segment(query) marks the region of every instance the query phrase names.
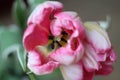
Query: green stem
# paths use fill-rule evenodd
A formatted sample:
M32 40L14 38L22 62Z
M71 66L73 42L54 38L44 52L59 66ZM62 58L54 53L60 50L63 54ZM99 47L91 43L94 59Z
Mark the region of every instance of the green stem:
M31 80L36 80L34 74L31 73L29 74L28 75L30 79Z

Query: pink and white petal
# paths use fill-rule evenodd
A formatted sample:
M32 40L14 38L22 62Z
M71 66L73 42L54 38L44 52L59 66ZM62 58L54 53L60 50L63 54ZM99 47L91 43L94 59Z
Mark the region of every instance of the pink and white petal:
M87 41L91 44L92 44L96 51L96 52L101 53L103 53L110 48L111 48L111 44L108 37L107 33L103 30L101 29L99 25L93 23L87 22L84 24L86 29L86 33Z
M33 24L37 24L42 26L48 29L49 29L50 22L50 18L55 16L52 16L56 13L61 12L63 6L62 3L55 1L47 1L43 3L38 5L34 10L28 19L27 23L28 25Z
M62 64L68 65L72 63L73 63L73 62L75 58L75 55L74 57L73 52L71 52L66 48L62 47L58 49L50 54L50 57L56 61L60 62Z
M60 20L56 19L54 21L53 19L50 25L50 28L52 35L57 36L59 36L60 35L62 31L61 26L62 28Z
M79 36L82 41L85 37L85 29L83 24L80 18L81 17L78 17L73 20L73 24L75 27L79 32Z
M66 66L67 65L62 65L60 68L61 71L63 76L64 80L83 80L83 69L81 64L73 64Z
M66 14L65 14L65 12L62 12L55 15L55 17L56 19L51 22L51 26L50 26L51 31L54 36L57 36L60 35L60 33L62 32L63 29L65 29L65 30L74 30L74 27L70 17L70 14L67 14L67 16L65 17ZM61 17L64 17L64 18ZM66 18L64 19L64 18Z
M67 46L70 51L71 49L71 53L72 51L75 57L75 63L76 63L82 58L84 53L84 49L83 45L78 36L77 34L77 36L73 34L72 35L68 41L68 45Z
M113 66L111 65L115 62L116 58L116 55L113 49L111 48L109 52L108 50L108 53L106 55L106 60L104 61L102 61L102 65L104 62L104 65L108 65Z
M112 73L113 69L112 65L108 65L103 63L102 65L101 63L101 67L98 71L97 69L95 73L97 75L110 75L108 74Z
M86 70L89 72L96 70L100 69L99 68L98 62L90 55L85 55L82 60L83 62L83 64Z
M97 53L94 48L93 48L91 44L87 43L84 43L84 44L86 51L90 53L93 58L97 61L105 61L107 56L106 52L105 54Z
M54 69L58 67L60 64L57 62L51 61L45 62L43 57L45 57L41 55L36 51L30 51L28 54L28 61L27 65L30 70L37 75L41 75L48 74L54 71Z
M85 68L88 72L94 71L99 69L99 64L97 60L98 60L99 60L100 57L96 54L95 50L88 44L85 44L85 51L84 56L82 60L83 64ZM97 59L97 58L98 58L98 59Z
M76 47L76 41L75 44L75 45L76 49L74 50L73 51L72 47L74 44L72 46L71 43L75 42L73 41L70 43L69 43L64 47L59 48L55 51L53 51L50 55L50 57L56 61L60 62L60 63L65 65L69 65L73 63L76 63L82 58L84 51L83 45L79 42L81 41L78 41L78 45Z
M73 22L76 23L74 20L77 16L78 17L76 12L68 11L64 12L62 12L55 15L55 18L59 20L60 22L59 26L62 28L69 30L74 30L75 29L75 25L74 27Z
M51 26L50 28L53 35L56 36L57 36L61 33L62 29L69 30L73 30L71 31L77 30L79 30L77 31L83 33L84 31L84 27L83 29L82 23L79 19L79 17L78 17L76 12L68 11L64 12L61 12L57 14L55 14L55 20L52 21Z
M64 20L68 19L66 20L71 20L79 16L78 15L76 12L70 11L66 11L56 14L55 15L56 18L62 20L62 19Z
M93 80L94 75L94 71L92 72L87 72L85 69L84 72L83 80Z
M110 52L108 53L110 61L113 62L116 60L117 56L114 50L111 48Z
M31 24L30 26L29 24L29 28L28 26L26 30L24 33L23 38L23 42L24 46L27 50L28 51L32 50L36 48L36 46L41 45L46 45L48 41L48 34L45 30L41 28L37 25Z

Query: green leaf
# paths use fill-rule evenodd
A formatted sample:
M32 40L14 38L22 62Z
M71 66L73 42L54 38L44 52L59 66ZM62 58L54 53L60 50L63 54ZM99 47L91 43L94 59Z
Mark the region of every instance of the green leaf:
M4 54L5 55L6 53L9 53L12 52L14 50L14 48L16 48L16 46L17 46L22 43L21 42L22 40L21 40L21 32L20 29L14 25L12 25L8 27L0 27L0 50L2 54ZM11 47L11 48L10 47ZM4 53L5 53L5 54Z
M18 50L17 48L17 56L22 67L25 72L26 70L26 57L27 53L26 52L22 46L19 46Z
M17 56L20 63L24 71L26 70L26 53L23 47L22 46L22 39L21 32L20 28L16 27L18 26L12 25L8 27L5 27L1 26L0 29L0 54L1 60L0 61L5 61L7 60L9 55L12 53L18 53L14 56ZM1 63L4 64L3 62Z
M0 79L3 74L4 76L4 71L5 71L7 67L8 70L8 66L7 63L9 60L8 56L10 56L10 54L16 52L17 49L20 44L21 46L21 32L19 28L17 26L13 25L7 27L0 25ZM12 67L13 69L13 64Z
M26 23L29 13L29 8L28 10L23 0L16 0L14 4L13 5L13 16L15 19L15 20L20 27L24 30L26 27Z

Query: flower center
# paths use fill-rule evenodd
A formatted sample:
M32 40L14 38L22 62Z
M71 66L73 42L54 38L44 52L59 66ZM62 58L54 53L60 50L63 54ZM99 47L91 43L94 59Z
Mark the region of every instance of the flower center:
M37 50L38 50L43 53L46 57L51 53L49 52L56 50L60 47L62 47L66 46L67 42L68 38L69 40L70 35L67 33L63 31L61 34L62 35L60 35L56 37L55 37L51 35L50 34L47 46L37 46Z
M64 46L62 47L66 46L67 42L67 40L68 40L70 36L65 32L64 31L61 33L62 34L56 37L50 35L49 38L48 44L48 48L51 52L51 50L56 50L58 48Z

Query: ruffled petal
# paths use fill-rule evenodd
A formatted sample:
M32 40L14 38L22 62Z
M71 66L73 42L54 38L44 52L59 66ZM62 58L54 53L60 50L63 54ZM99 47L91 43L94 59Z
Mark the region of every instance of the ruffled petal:
M95 74L94 73L96 72L92 71L94 72L87 72L85 69L84 71L83 74L84 72L83 79L81 80L93 80L93 78Z
M103 62L102 64L101 62L101 67L98 71L97 69L95 73L97 75L106 75L110 74L113 70L113 69L112 65L109 65Z
M56 37L60 35L65 35L61 33L64 32L69 36L69 37L66 42L66 46L62 47L63 48L58 48L56 51L52 52L51 56L54 60L58 61L62 64L68 65L72 63L76 63L82 58L84 50L83 46L81 42L81 40L80 33L85 34L81 32L84 32L84 28L83 28L82 24L78 23L81 22L78 18L77 13L73 12L61 12L57 14L55 14L55 18L51 23L50 29L52 34ZM83 34L82 36L84 36Z
M72 50L74 57L75 55L74 63L76 63L83 57L84 53L84 47L81 41L78 36L74 36L74 34L72 34L70 39L68 41L68 46L66 47L68 47L71 52Z
M104 62L100 62L100 69L98 70L96 70L96 75L107 75L111 73L112 73L113 69L113 65L112 67L113 61L114 63L116 59L116 55L113 49L111 49L108 53L105 61Z
M68 30L75 31L73 30L78 30L80 36L78 36L82 38L80 39L82 39L84 35L84 30L85 32L83 25L81 21L77 15L77 13L76 12L72 12L68 11L70 12L61 12L57 14L55 14L55 20L52 21L51 24L50 28L53 35L56 36L60 35L60 34L63 29Z
M32 24L36 24L46 28L49 29L50 25L50 21L55 17L53 16L56 12L57 13L61 11L63 6L62 3L55 1L47 1L37 6L32 13L28 19L27 23L28 25Z
M60 2L54 1L46 1L46 2L41 4L37 6L30 16L27 22L27 27L28 25L27 29L24 34L23 41L24 46L25 46L28 51L33 49L37 46L35 45L45 45L48 40L48 34L50 34L49 29L50 25L51 17L55 17L53 16L56 12L57 13L61 11L63 6Z
M82 58L83 64L84 66L87 71L90 72L94 71L99 69L99 61L98 63L97 58L99 58L95 51L90 45L86 44L85 45L85 53L83 59Z
M117 56L114 50L112 48L108 51L107 60L108 62L109 60L112 64L117 58Z
M36 51L30 51L28 54L28 64L27 65L30 70L37 75L42 75L47 74L53 72L53 70L59 66L60 64L58 62L52 61L45 61L44 56L43 56Z
M89 22L87 22L85 23L86 33L86 38L87 44L88 44L94 49L92 50L93 49L90 50L90 48L85 48L87 49L91 52L90 55L92 55L93 58L90 59L96 59L93 61L97 61L99 64L99 66L97 70L95 71L97 75L106 75L110 74L113 70L112 65L115 60L116 60L116 56L115 53L112 48L111 45L110 41L106 32L107 31L102 30L98 24ZM83 60L84 62L85 65L85 60ZM94 51L95 52L92 52L90 51ZM89 60L88 61L90 64ZM88 59L87 57L86 59Z
M36 46L41 45L46 45L48 41L48 34L45 29L40 28L38 25L37 25L31 24L33 25L29 25L29 28L28 26L25 32L24 31L23 40L23 44L24 46L27 50L28 51L32 50L36 48Z
M85 23L86 33L86 39L87 43L91 45L94 49L95 51L93 52L95 52L97 56L96 57L96 61L99 61L97 62L102 61L106 61L106 59L108 55L109 53L110 55L111 45L111 44L107 34L106 31L102 30L98 24L97 23L87 22Z
M72 46L76 45L75 46L77 45L75 44L72 45L70 44L75 42L73 40L71 43L66 45L66 47L62 47L57 49L57 50L52 52L50 55L50 57L56 61L57 61L64 65L69 65L73 63L77 63L82 57L83 55L84 49L81 43L77 42L79 43L74 51L72 48Z
M111 48L111 43L110 42L107 34L106 31L102 30L99 25L95 24L96 23L87 22L83 25L85 25L86 31L86 38L89 43L92 44L92 45L95 49L97 53L105 53L105 51Z
M62 64L68 65L72 63L73 63L73 62L75 58L75 57L72 52L71 52L66 48L62 47L56 50L56 51L51 53L50 56L50 57L56 61L60 62Z
M80 64L72 64L68 66L62 65L60 68L60 69L64 78L64 80L83 80L83 72L82 65Z

